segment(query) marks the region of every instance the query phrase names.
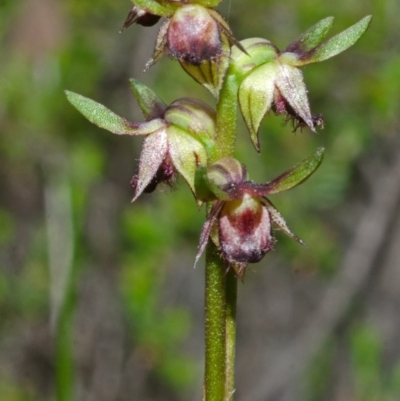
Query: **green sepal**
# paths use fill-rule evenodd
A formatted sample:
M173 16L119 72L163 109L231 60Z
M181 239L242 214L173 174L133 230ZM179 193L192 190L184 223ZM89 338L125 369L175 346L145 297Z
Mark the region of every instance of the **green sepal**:
M169 155L174 166L181 176L185 179L193 193L195 193L195 176L197 168L201 165L207 165L207 155L206 150L201 142L196 138L185 131L173 125L171 125L168 130Z
M130 79L130 85L134 95L141 110L146 120L151 120L162 116L167 106L152 90L142 83L135 79Z
M327 41L322 43L308 52L301 55L297 61L296 66L300 66L323 61L328 59L344 51L356 43L366 31L371 21L372 16L366 16L360 21L344 31L333 37Z
M241 41L240 45L244 48L246 52L244 52L236 46L232 46L231 57L231 61L228 73L235 76L239 79L243 79L245 75L259 66L275 60L278 56L279 52L277 48L268 40L260 38L250 38Z
M275 83L278 66L275 62L270 62L257 68L243 80L239 88L238 96L241 111L246 124L250 133L251 139L257 151L260 150L258 131L262 120L265 115L270 109L273 101L275 88Z
M334 17L331 16L323 19L310 28L305 32L296 40L291 43L283 52L292 52L300 54L308 51L316 47L325 37L331 28L333 23Z
M155 0L132 0L132 3L136 6L152 14L165 17L170 16L182 5L180 3L176 3L164 1L159 2Z
M183 69L194 79L208 90L217 100L224 80L225 75L229 65L230 53L230 45L228 40L225 35L221 35L221 54L213 60L206 60L199 65L195 65L182 61L180 63Z
M171 23L171 19L169 18L162 24L159 30L155 46L152 57L149 59L145 65L145 69L144 70L145 72L157 62L165 54L167 45L167 32L169 27Z
M214 110L207 104L197 99L187 98L182 98L173 102L167 109L164 116L165 120L168 124L172 124L193 135L204 145L209 160L215 158L217 152L214 139L216 134L216 115Z
M240 199L243 197L243 192L241 188L242 183L247 179L247 171L244 165L239 162L238 160L231 157L227 157L220 159L207 168L207 176L206 178L208 187L215 195L218 200L225 201Z
M162 119L155 119L151 121L137 124L119 116L101 104L83 96L69 91L65 91L68 100L81 114L94 124L115 134L122 135L148 135L166 126L165 123Z
M194 4L199 5L205 7L215 7L223 0L186 0L181 3L186 4ZM182 1L180 0L159 0L162 4L170 2L176 2L178 3Z
M303 182L311 176L317 169L323 160L324 148L318 148L316 152L301 162L291 169L285 172L275 179L264 185L263 192L263 196L276 193L288 190L298 185Z
M202 133L207 134L210 138L214 138L215 134L215 121L216 117L215 112L208 104L197 99L191 98L182 98L175 101L169 106L164 115L165 120L169 123L175 124L184 130L195 134Z
M189 1L189 3L192 2L205 7L215 7L223 0L191 0L193 1Z

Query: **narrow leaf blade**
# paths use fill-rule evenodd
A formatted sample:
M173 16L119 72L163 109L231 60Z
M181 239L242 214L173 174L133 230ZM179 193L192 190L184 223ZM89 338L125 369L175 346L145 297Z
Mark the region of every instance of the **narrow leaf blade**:
M146 120L150 120L152 119L161 117L167 107L167 105L148 87L139 81L135 79L130 79L130 85L139 106Z

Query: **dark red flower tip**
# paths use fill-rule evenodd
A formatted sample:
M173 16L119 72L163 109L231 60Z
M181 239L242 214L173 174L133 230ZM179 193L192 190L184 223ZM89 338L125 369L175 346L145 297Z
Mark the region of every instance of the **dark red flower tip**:
M160 166L155 175L150 182L143 191L145 193L150 193L154 192L158 185L162 183L166 183L171 186L174 181L175 176L175 172L173 167L168 161L164 161ZM130 181L130 185L135 192L137 188L138 182L138 175L134 175Z
M121 30L122 31L126 29L133 24L136 23L140 25L148 27L153 26L159 21L161 17L160 16L149 13L141 9L136 6L134 6L129 13L125 21Z

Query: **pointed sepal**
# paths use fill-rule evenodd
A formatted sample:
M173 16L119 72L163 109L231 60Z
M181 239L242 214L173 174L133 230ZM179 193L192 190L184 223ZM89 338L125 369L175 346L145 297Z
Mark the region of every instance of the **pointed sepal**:
M195 193L195 181L196 169L201 165L206 165L207 161L207 153L202 143L193 136L186 132L175 126L171 125L168 129L169 154L172 162L175 168L179 173L185 179L193 193Z
M220 90L222 86L225 75L229 65L230 46L228 41L223 35L221 38L221 50L219 55L212 60L207 60L198 65L194 65L184 61L180 62L183 69L199 83L205 87L216 99L218 99Z
M139 81L135 79L130 79L130 84L131 88L144 117L148 120L159 118L162 116L167 107L167 106L155 93L155 92Z
M344 51L356 43L366 31L371 21L372 16L366 16L357 23L340 33L300 56L296 66L300 66L326 60Z
M250 133L251 139L257 151L261 150L260 149L258 134L259 128L263 118L270 109L273 102L275 89L275 81L279 67L277 63L271 62L257 68L249 75L244 79L240 86L238 95L240 108L244 119Z
M83 96L69 91L65 91L68 100L76 109L92 123L115 134L122 135L148 135L164 127L165 125L164 121L160 119L155 119L151 121L142 123L134 123L124 118L119 116L101 104Z
M264 185L263 184L263 189L258 192L259 195L265 196L276 193L288 190L300 184L309 178L317 169L320 165L323 159L324 152L324 148L318 148L316 152L289 170L280 175L280 176Z
M304 246L306 246L306 244L297 236L289 229L286 222L280 213L275 207L268 199L264 198L262 201L267 208L270 214L271 220L273 224L286 234L286 235L295 240L299 243Z
M297 39L287 46L284 52L291 52L299 54L302 54L314 48L321 43L331 28L333 24L334 17L331 16L323 19L310 28Z
M303 75L300 69L284 63L279 63L276 80L276 85L280 93L291 107L294 112L296 117L300 117L309 128L313 131L315 131L307 94L307 90L304 82Z
M135 23L140 25L149 27L154 25L158 22L161 17L157 15L152 14L145 11L136 6L133 6L125 20L120 32L122 32L130 26Z
M167 49L167 35L168 29L170 25L171 20L167 19L161 26L159 30L153 54L149 61L146 63L144 71L146 71L152 66L166 53Z
M220 201L216 201L213 205L209 213L201 233L199 242L198 249L195 260L194 266L195 268L201 256L204 252L206 246L211 235L211 231L218 215L222 208L224 203Z
M146 137L143 143L139 164L139 171L135 188L135 194L132 203L136 200L148 186L156 175L159 168L167 156L168 148L168 143L166 130L160 130L160 131Z

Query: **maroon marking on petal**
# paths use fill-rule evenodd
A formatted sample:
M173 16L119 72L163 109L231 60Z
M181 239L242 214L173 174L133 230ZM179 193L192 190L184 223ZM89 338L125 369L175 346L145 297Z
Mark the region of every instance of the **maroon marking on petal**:
M246 197L244 202L236 202L238 201L226 202L218 220L219 236L222 250L224 255L228 261L243 263L254 263L260 261L266 253L273 248L275 241L272 235L270 215L268 209L257 200ZM248 206L245 204L251 199Z

